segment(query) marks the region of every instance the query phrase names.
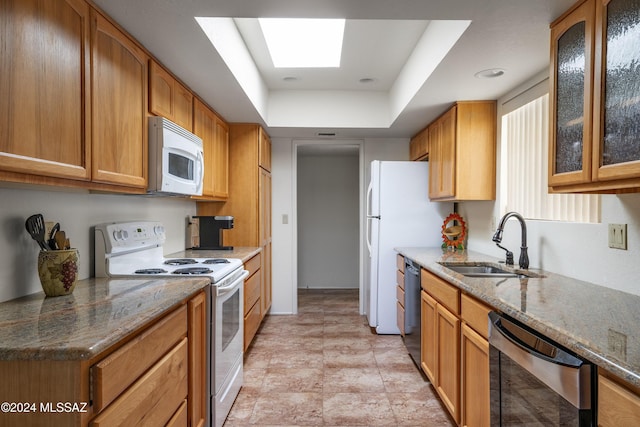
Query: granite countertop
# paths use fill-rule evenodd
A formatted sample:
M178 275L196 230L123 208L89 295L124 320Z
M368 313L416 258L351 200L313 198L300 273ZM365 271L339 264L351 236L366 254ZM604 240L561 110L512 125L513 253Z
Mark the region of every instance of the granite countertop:
M231 250L227 250L187 249L184 251L177 252L170 254L164 256L168 258L239 258L244 263L263 250L261 247L235 247Z
M201 278L149 280L107 279L96 278L79 281L71 295L56 297L47 297L41 292L6 302L0 303L0 360L89 360L154 319L185 301L210 284L210 280Z
M505 264L498 264L498 258L471 251L451 252L436 248L395 248L399 253L413 260L431 272L515 319L520 321L609 372L640 388L640 300L639 296L540 270L532 269L527 271L544 277L536 278L475 278L463 276L439 264L441 262L461 263L488 262L505 269Z

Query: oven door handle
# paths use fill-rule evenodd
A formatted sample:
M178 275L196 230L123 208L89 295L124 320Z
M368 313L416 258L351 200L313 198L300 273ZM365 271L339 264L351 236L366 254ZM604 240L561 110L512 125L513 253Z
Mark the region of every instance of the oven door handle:
M216 286L216 295L219 296L223 295L229 291L237 287L239 282L243 282L245 278L249 276L249 272L250 271L244 270L239 277L238 277L229 284L224 286Z

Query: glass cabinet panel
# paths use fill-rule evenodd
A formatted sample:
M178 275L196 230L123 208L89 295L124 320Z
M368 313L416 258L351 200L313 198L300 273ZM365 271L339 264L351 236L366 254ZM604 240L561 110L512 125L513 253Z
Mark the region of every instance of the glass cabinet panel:
M582 156L583 158L585 75L586 66L585 21L575 24L558 39L557 46L556 133L556 150L555 155L556 173L562 173L578 171L583 169Z
M603 113L601 166L611 165L640 160L640 0L611 0L606 7L606 37L603 84L604 109Z

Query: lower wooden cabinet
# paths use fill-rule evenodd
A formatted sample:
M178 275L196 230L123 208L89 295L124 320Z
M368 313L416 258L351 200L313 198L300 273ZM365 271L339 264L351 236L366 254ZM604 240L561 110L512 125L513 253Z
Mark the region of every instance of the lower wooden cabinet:
M25 402L37 402L36 405L49 405L49 410L39 409L30 413L1 414L0 427L22 425L45 426L88 426L92 427L146 425L203 426L206 420L206 306L207 302L206 293L202 291L178 308L154 321L146 329L115 344L112 348L90 360L13 360L0 362L0 397L6 401ZM77 404L76 411L57 410L58 402Z
M421 367L433 385L437 384L437 347L436 340L437 336L436 331L436 308L437 302L423 290L421 293Z
M473 330L464 322L461 326L461 400L461 425L467 427L490 427L490 407L489 366L489 346L488 341Z
M459 317L448 311L443 305L438 304L436 308L437 348L437 383L436 388L443 402L456 422L458 423L460 419L460 323Z
M188 314L189 361L189 376L188 380L189 392L189 396L186 415L189 421L189 425L193 427L203 427L207 419L207 381L208 377L207 366L208 362L207 357L207 299L205 293L201 293L189 301L187 306Z
M640 395L638 390L634 390L622 384L618 381L614 381L600 374L598 380L598 405L597 414L599 427L634 427L640 425Z
M259 253L244 263L244 268L249 271L249 275L244 284L244 351L246 352L250 345L261 323L262 317L261 303L263 287L262 284L262 253Z
M480 427L489 426L490 421L489 388L489 366L488 317L491 307L460 291L457 287L423 269L421 273L421 284L423 288L421 295L421 367L434 386L444 405L458 425L471 427Z
M461 425L467 427L490 427L490 422L489 348L488 339L488 315L492 308L465 294L461 294L461 363L460 367L461 385Z

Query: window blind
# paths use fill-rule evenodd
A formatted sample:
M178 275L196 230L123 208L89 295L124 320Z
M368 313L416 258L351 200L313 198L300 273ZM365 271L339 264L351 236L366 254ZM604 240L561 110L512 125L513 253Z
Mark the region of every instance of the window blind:
M548 180L549 95L546 94L502 116L502 143L506 145L506 161L502 161L502 170L506 175L506 212L513 211L521 213L525 218L530 219L596 223L600 221L600 196L584 194L548 194Z

